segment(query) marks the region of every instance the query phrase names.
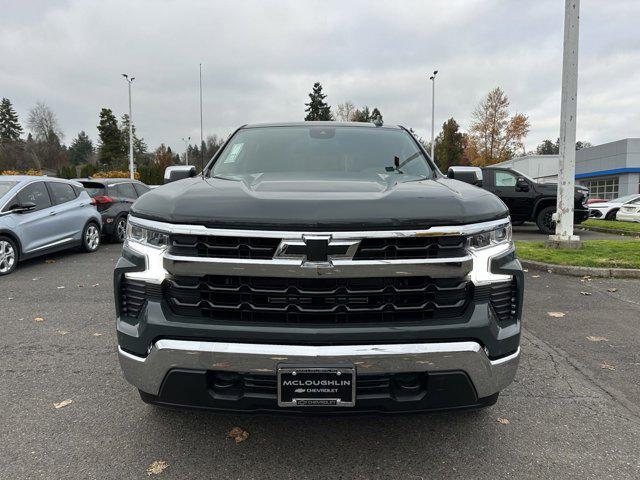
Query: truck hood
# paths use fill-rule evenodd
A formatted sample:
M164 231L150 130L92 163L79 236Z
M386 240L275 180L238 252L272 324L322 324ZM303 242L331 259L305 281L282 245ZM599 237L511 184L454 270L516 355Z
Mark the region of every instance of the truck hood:
M172 223L197 224L215 228L237 228L277 230L303 230L416 229L439 225L458 225L493 220L506 217L509 211L502 201L488 191L454 180L443 178L425 180L407 175L353 174L335 174L319 173L314 176L278 173L250 175L232 178L209 178L195 177L171 183L148 192L133 205L131 213L139 217Z

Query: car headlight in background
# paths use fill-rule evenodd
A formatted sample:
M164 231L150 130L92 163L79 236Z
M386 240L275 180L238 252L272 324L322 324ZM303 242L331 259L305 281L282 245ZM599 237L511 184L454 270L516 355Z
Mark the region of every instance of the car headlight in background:
M127 241L141 244L160 249L166 249L169 245L169 235L155 230L146 228L135 224L131 222L127 222L126 239Z

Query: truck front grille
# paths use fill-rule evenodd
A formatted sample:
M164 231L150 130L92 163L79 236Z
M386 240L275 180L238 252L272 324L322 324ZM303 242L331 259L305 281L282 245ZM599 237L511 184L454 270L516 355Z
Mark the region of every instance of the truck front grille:
M437 319L462 317L473 296L473 284L463 279L432 279L428 277L356 278L315 279L226 276L185 277L169 277L164 283L164 297L175 314L186 316L208 318L218 321L233 321L320 324L414 322Z
M352 260L380 260L446 258L462 257L466 255L465 246L465 238L461 236L426 236L418 237L363 238ZM251 259L272 260L282 239L276 238L190 235L178 234L171 236L171 242L170 253L174 255L193 257Z

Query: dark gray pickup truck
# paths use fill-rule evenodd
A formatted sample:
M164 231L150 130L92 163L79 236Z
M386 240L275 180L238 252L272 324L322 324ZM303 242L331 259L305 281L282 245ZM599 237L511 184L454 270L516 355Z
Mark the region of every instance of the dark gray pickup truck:
M170 167L166 173L167 184L139 198L130 211L126 241L114 274L119 358L126 379L138 389L144 402L162 405L237 411L322 412L387 412L474 408L491 405L514 378L519 358L523 284L522 269L515 255L508 209L500 199L488 191L442 175L408 129L360 123L310 122L243 126L233 133L200 175L191 167Z

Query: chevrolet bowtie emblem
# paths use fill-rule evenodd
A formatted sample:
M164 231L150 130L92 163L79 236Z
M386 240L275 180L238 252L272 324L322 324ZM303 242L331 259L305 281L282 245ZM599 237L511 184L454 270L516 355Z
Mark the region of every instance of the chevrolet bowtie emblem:
M303 265L308 264L327 266L331 266L331 261L339 259L352 259L355 254L360 242L360 239L350 240L332 240L330 236L310 236L305 235L302 239L288 239L282 240L274 256L274 259L290 259L301 260Z

